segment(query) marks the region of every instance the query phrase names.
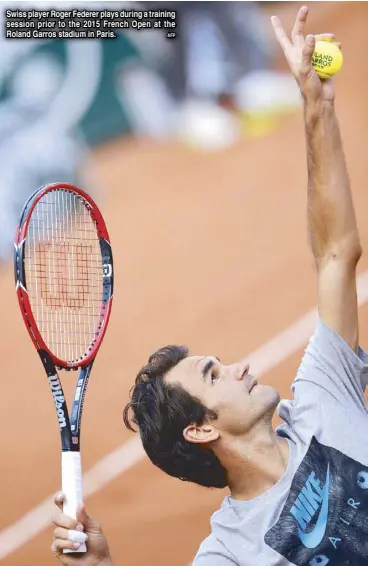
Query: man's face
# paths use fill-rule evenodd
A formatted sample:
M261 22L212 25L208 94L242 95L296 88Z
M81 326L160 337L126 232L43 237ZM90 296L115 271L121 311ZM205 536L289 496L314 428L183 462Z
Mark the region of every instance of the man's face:
M279 396L276 390L269 386L258 383L256 379L249 374L249 366L244 360L230 365L222 365L218 358L211 356L193 356L184 359L167 374L166 381L171 384L178 383L191 395L198 398L208 409L216 411L219 416L216 420L201 427L192 428L192 434L184 434L187 439L196 442L207 442L226 435L237 437L247 434L254 426L263 419L270 421L279 401Z

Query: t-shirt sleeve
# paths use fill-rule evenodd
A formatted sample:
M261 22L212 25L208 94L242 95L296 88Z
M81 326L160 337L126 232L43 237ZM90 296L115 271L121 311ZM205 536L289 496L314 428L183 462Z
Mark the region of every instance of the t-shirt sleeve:
M368 381L368 354L359 346L357 353L334 331L319 318L315 332L311 338L292 386L292 391L297 394L311 387L315 390L316 385L319 389L323 389L335 396L342 402L353 402L364 407L365 401L364 394Z
M314 416L318 417L319 422L323 422L324 418L337 418L339 409L351 412L358 411L368 416L368 411L365 396L365 390L368 384L368 354L360 346L356 354L344 339L324 323L322 319L318 319L316 329L309 342L292 385L293 399L280 402L278 411L280 416L287 423L291 421L294 429L298 421L309 421L309 425ZM279 430L283 430L282 424Z
M238 564L225 547L212 533L211 535L204 540L200 546L191 566L238 566Z

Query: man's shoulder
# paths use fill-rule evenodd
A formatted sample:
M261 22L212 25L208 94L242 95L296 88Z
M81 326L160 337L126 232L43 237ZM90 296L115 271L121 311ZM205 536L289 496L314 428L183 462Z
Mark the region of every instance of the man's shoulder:
M200 544L197 552L196 556L203 555L204 555L209 552L212 552L216 550L221 547L221 543L218 540L216 536L212 531Z
M232 555L229 551L224 543L218 535L218 527L229 521L229 507L228 498L225 497L220 508L214 512L211 518L211 532L202 542L199 547L192 566L212 565L214 566L217 564L231 565L236 564Z
M200 566L210 564L213 557L218 551L218 547L217 540L214 534L211 532L201 543L197 551L191 566Z
M212 515L210 520L211 532L201 543L198 550L197 555L201 555L215 552L220 550L224 546L219 539L216 534L216 519L222 516L224 511L227 507L226 500L228 498L225 498L220 508L215 511Z
M222 542L217 537L212 531L202 542L199 547L195 556L192 566L215 566L216 564L229 566L235 564L233 558Z

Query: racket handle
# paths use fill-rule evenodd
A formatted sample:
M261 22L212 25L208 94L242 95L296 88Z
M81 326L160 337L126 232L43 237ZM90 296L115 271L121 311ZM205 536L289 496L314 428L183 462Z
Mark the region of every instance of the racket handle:
M63 506L63 513L76 520L76 513L78 505L82 502L82 478L81 459L80 452L62 452L62 491L64 494L65 498ZM77 550L64 549L63 553L80 552L86 552L86 544L83 542Z

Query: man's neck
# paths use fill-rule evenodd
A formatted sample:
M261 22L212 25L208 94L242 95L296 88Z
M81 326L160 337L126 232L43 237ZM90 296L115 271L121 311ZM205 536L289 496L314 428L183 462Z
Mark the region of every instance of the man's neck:
M223 438L216 452L221 462L228 472L229 487L233 498L239 500L250 500L267 491L277 483L285 472L289 461L289 446L287 440L277 436L274 431L270 429L246 438L227 439Z

